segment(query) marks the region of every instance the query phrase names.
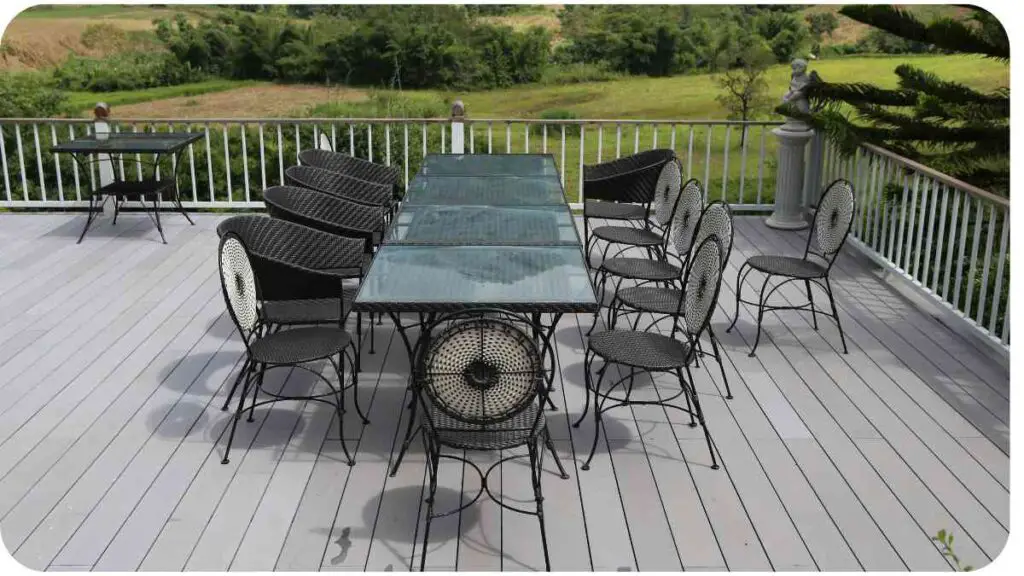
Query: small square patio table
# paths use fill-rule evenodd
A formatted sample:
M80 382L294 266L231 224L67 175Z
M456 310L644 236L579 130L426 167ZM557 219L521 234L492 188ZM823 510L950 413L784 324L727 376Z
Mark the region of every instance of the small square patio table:
M181 204L177 182L177 171L181 163L181 155L186 148L203 137L202 133L112 133L103 138L88 136L55 145L50 150L54 153L69 153L84 171L89 172L89 163L98 161L104 156L109 159L113 174L113 181L89 192L89 211L85 225L78 240L80 244L97 216L97 208L101 208L109 197L114 197L115 216L112 222L116 223L121 200L138 200L144 210L154 222L160 234L162 242L166 244L159 213L159 203L164 195L169 197L177 209L190 223L194 224ZM152 161L146 160L145 165L153 167L155 177L162 156L173 156L171 178L159 180L154 177L130 181L117 169L126 154L153 155ZM152 213L147 209L146 200L152 203ZM142 164L141 160L136 159L135 164Z
M423 326L438 314L483 308L497 309L525 317L551 335L563 313L596 313L598 302L582 251L582 246L552 155L469 155L427 155L363 280L353 304L354 311L387 314L392 318L412 362L413 347L407 332L414 326ZM414 401L406 437L392 472L396 471L413 435ZM542 353L549 362L548 380L549 388L555 371L554 353L550 346ZM550 315L550 323L541 324L541 315Z

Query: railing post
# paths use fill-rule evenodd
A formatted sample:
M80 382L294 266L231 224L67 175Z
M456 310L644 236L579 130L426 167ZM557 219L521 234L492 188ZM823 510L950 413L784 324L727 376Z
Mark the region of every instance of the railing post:
M110 108L105 102L98 102L94 108L94 134L97 140L104 140L108 138L111 131L110 125L107 120L110 114ZM108 154L105 159L101 156L97 158L97 162L99 175L99 187L104 187L114 182L114 170L112 157ZM115 211L115 207L114 203L103 202L103 215L109 217L113 218Z
M453 104L451 118L451 143L450 150L452 154L465 154L465 149L464 132L465 108L462 100L456 100Z

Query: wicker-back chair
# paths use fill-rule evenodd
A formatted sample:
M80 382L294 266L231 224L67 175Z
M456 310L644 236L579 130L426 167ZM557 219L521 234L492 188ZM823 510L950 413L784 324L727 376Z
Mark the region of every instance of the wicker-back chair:
M757 335L749 355L754 356L760 339L763 316L766 311L792 310L811 311L814 329L818 330L817 315L821 314L835 319L845 354L848 351L829 279L831 269L849 234L855 210L855 198L853 185L845 179L837 179L828 186L817 207L803 256L756 255L750 258L737 271L736 298L736 315L726 332L731 331L737 322L740 302L758 306ZM806 304L791 306L768 306L767 301L779 288L791 282L803 280L808 300ZM757 302L741 300L742 284L752 270L757 270L765 276ZM831 313L816 308L810 284L816 284L825 291L830 303ZM786 278L767 291L769 281L776 276Z
M683 286L674 305L673 316L680 320L673 322L668 335L650 331L620 330L608 330L589 337L584 358L584 371L587 393L584 410L573 426L578 427L588 413L591 395L594 399L595 421L594 439L590 454L581 469L588 470L596 449L602 427L601 423L602 413L611 409L636 403L659 405L689 413L691 426L702 425L711 458L712 468L717 469L718 465L710 434L695 390L690 365L696 360L697 343L706 329L716 305L722 277L721 258L721 245L716 236L708 236L694 251L689 259L683 281ZM637 370L653 373L673 373L678 379L680 390L667 397L659 392L657 401L631 399L634 375ZM611 384L606 390L602 391L601 386L608 367L615 363L627 368L628 375ZM598 358L604 362L597 371L598 379L594 381L592 375L592 365ZM672 403L680 395L686 398L686 407Z
M385 228L385 223L378 209L314 190L290 186L275 186L264 191L263 195L268 211L273 217L287 220L337 235L361 238L366 242L366 253L371 254L380 242Z
M655 199L658 180L661 176L664 165L675 158L674 151L667 149L656 149L593 165L583 166L584 224L584 241L589 263L589 253L592 246L589 220L593 218L611 220L642 221L645 228L651 204Z
M380 208L384 217L389 217L396 206L392 188L388 185L369 182L336 172L309 166L293 166L285 169L285 179L287 184L317 191L369 206Z
M397 198L400 192L399 186L401 180L399 170L395 167L379 164L342 153L328 150L314 148L301 151L298 156L301 165L319 168L367 181L391 187Z
M296 276L311 277L320 273L287 259L287 254L299 244L292 235L281 240L289 246L280 252L270 251L259 233L249 236L258 243L263 243L262 250L251 250L238 232L230 225L221 237L218 253L221 286L226 305L245 346L246 359L225 403L225 410L238 386L242 386L222 462L227 465L238 422L244 412L249 411L249 421L253 422L253 412L259 406L283 400L305 400L325 403L335 408L338 418L340 440L349 464L354 463L344 441L343 428L345 389L357 387L357 379L354 373L351 385L346 386L345 362L354 367L356 350L349 334L341 326L311 326L279 331L270 330L260 276L254 262L256 253L264 252L263 260L272 260ZM279 367L305 369L327 385L330 391L299 396L283 396L278 392L263 390L270 399L258 403L258 394L263 385L263 375L269 369ZM317 370L309 368L308 363L327 360L335 370L338 381L337 387ZM358 395L354 393L357 412L368 423L359 406ZM340 291L336 291L335 304L339 309L342 305ZM246 409L245 403L252 389L252 404ZM275 260L279 256L284 256L284 260ZM305 264L314 263L308 259Z
M638 329L641 318L646 314L654 319L645 329L649 329L665 318L671 318L678 321L683 319L674 314L682 293L679 289L669 286L636 285L617 290L610 309L609 327L615 328L620 314L636 314L632 327L633 331ZM709 202L699 217L699 222L692 234L692 241L676 244L677 249L687 251L687 261L693 248L701 245L706 238L713 237L719 239L721 252L721 266L724 273L732 247L734 235L733 217L728 204L720 200ZM710 322L706 330L713 350L709 353L704 351L698 339L696 344L698 351L702 356L713 356L719 365L728 400L733 397L725 369L719 342Z
M564 480L568 476L559 460L547 428L544 408L548 392L542 357L552 345L546 331L531 322L496 309L478 309L443 315L429 324L414 348L413 392L423 410L420 427L426 450L429 485L421 562L424 569L432 520L471 506L485 491L501 506L515 512L538 517L546 568L550 570L541 485L545 448L551 452ZM536 509L530 510L506 504L488 489L488 475L504 462L522 455L507 455L484 471L462 456L463 451L508 451L526 447L529 459ZM435 515L434 508L440 458L454 459L470 466L481 475L480 491L456 510Z

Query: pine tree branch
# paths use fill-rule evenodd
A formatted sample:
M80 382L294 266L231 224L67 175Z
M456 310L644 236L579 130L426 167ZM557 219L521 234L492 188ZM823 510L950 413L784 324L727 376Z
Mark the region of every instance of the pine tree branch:
M1008 117L1010 104L1009 92L1006 88L991 94L987 94L976 91L960 83L941 80L936 74L922 70L907 64L903 64L896 67L895 72L900 79L900 87L905 90L913 90L939 98L944 101L959 104L966 104L973 103L991 106L997 110L1003 110L1003 115Z
M840 102L855 104L859 103L894 106L911 106L915 104L917 95L914 91L900 89L894 90L883 89L866 83L840 83L817 82L806 85L805 92L809 100L816 103L829 104Z
M953 53L980 54L1008 62L1010 56L1008 40L1003 33L1001 38L992 33L982 34L963 23L949 18L940 18L926 25L909 12L891 5L847 5L840 9L840 13L854 20L883 30L905 39L929 44Z

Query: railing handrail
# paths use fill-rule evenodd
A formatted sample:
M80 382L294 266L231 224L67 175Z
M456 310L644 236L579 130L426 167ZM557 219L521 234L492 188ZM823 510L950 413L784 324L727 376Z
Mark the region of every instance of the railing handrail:
M957 188L982 199L1000 205L1008 210L1010 206L1010 200L977 187L939 171L895 153L889 150L870 143L862 143L862 147L881 156L887 157L910 169L917 171L933 179L950 186Z
M424 123L434 124L453 122L451 117L427 118L378 118L310 117L308 118L109 118L109 122L115 124L138 124L142 123L161 124L173 123L180 124L216 124L225 123L248 124L298 124L302 125L330 123L379 123L383 124ZM463 121L469 123L563 124L568 125L618 124L647 126L652 125L676 125L689 126L722 125L771 126L782 125L783 121L751 120L725 120L705 119L701 120L641 119L588 119L492 118L465 117ZM0 118L1 122L26 124L37 123L77 124L94 122L92 118Z

